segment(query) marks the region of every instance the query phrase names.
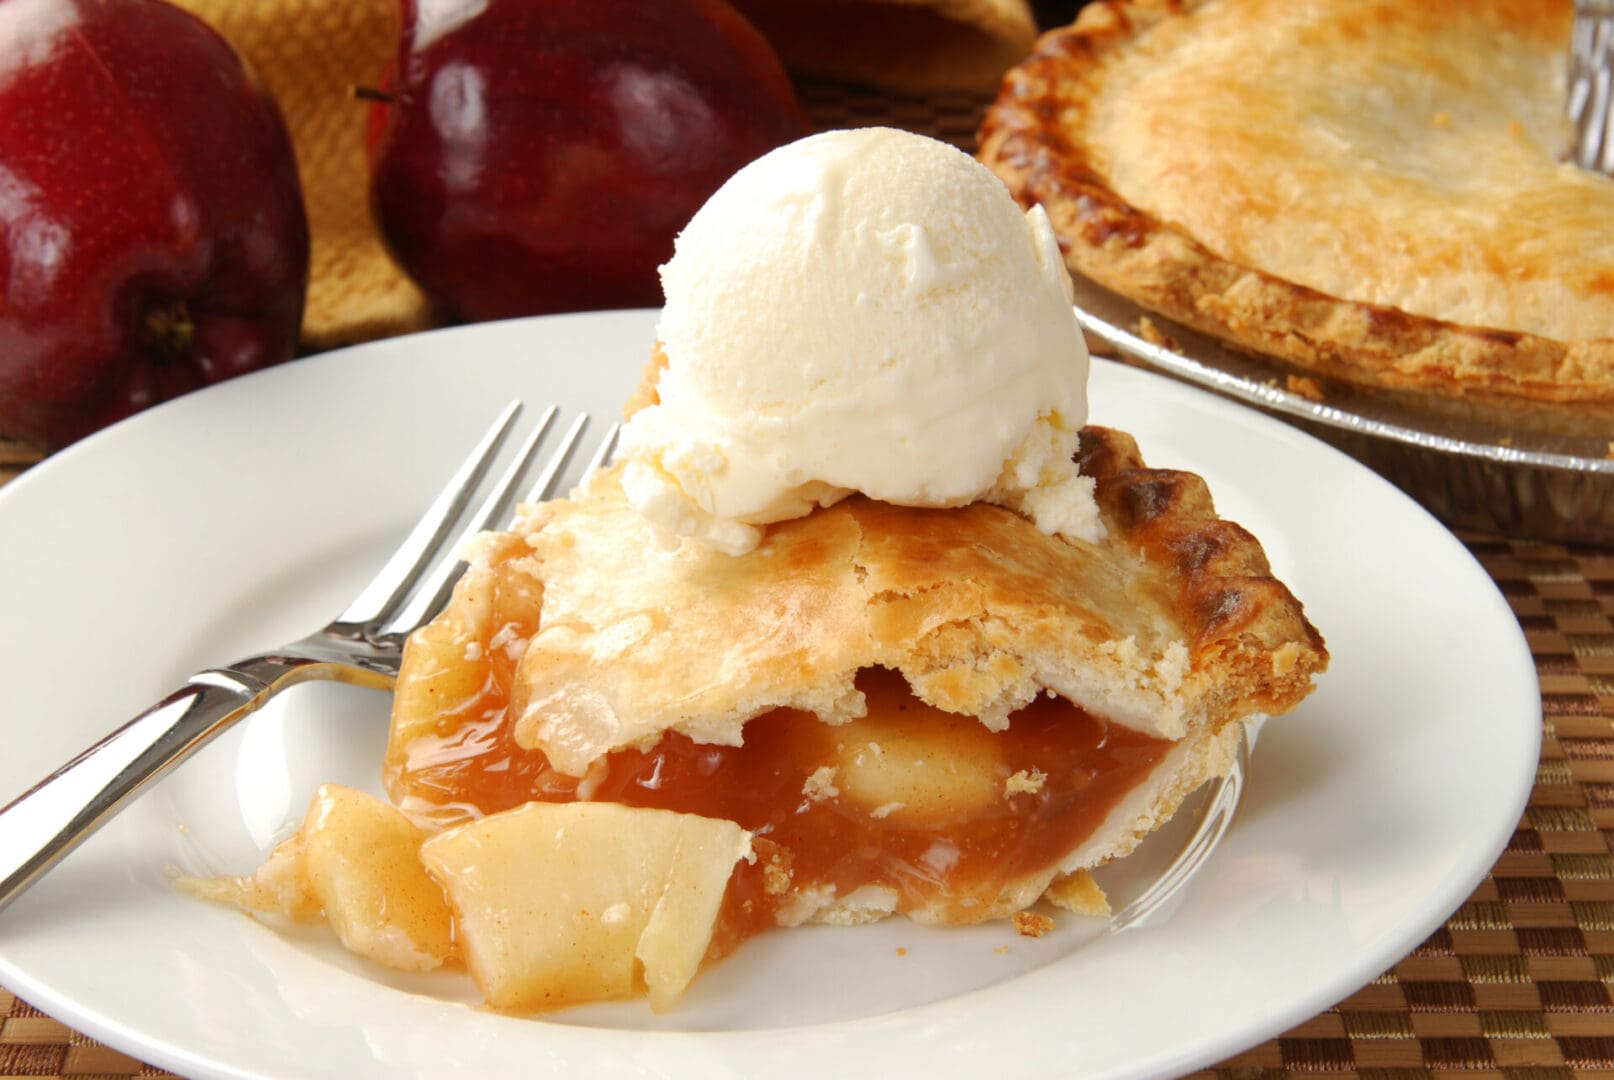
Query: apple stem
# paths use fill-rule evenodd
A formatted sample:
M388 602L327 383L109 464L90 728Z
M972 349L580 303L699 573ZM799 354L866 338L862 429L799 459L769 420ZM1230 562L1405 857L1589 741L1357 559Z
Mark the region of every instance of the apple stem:
M390 92L372 87L355 84L352 88L352 96L357 99L381 103L390 105L398 102L398 96Z
M176 359L189 349L195 333L195 325L184 301L176 301L170 304L153 308L146 313L144 324L144 337L147 343L155 349L158 354L168 359Z

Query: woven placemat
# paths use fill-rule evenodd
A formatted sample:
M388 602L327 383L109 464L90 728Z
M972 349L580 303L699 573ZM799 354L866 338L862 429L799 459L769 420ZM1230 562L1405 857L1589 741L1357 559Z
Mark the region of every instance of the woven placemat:
M1492 872L1440 930L1378 979L1315 1019L1202 1075L1243 1076L1322 1072L1404 1077L1449 1075L1542 1078L1597 1075L1614 1069L1614 868L1609 834L1614 818L1614 551L1471 537L1464 541L1505 595L1525 634L1539 675L1544 705L1544 737L1537 777L1525 814Z
M1539 772L1528 810L1494 870L1447 924L1398 964L1333 1009L1199 1076L1262 1077L1307 1073L1393 1078L1457 1076L1534 1080L1614 1074L1614 864L1608 840L1614 814L1614 551L1468 537L1464 539L1508 599L1530 642L1545 702L1545 736ZM0 989L0 1077L160 1077L168 1075L77 1033ZM927 133L971 149L984 101L973 97L906 98L828 83L805 82L801 87L804 103L820 127L889 124ZM0 443L0 483L37 459L30 451Z

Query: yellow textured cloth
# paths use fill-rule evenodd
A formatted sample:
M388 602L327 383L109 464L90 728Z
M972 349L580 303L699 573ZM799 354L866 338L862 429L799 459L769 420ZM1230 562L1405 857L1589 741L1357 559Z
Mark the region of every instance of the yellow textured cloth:
M420 292L388 257L368 209L368 170L364 142L369 104L352 96L355 85L375 85L397 52L397 0L175 0L211 24L238 49L274 95L288 123L297 156L311 232L311 277L303 325L304 344L320 349L425 328L430 324L429 306Z
M311 232L311 279L303 330L304 343L317 349L425 328L433 319L425 298L388 257L369 214L364 139L369 104L354 98L353 87L376 84L396 52L398 0L175 0L213 25L243 54L278 101L288 123L299 162ZM791 71L909 91L986 90L1029 50L1036 30L1026 0L738 0L737 5L764 31Z

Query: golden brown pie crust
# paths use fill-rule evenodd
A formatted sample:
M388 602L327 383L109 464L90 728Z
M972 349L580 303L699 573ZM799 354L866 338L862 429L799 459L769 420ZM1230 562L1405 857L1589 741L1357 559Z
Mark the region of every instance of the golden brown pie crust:
M1045 34L1031 56L1009 73L981 128L980 156L1024 203L1045 205L1072 270L1155 311L1242 348L1357 384L1405 396L1426 407L1541 429L1604 434L1614 429L1614 331L1601 313L1614 295L1614 245L1607 220L1580 218L1614 199L1614 182L1555 163L1560 133L1537 107L1524 121L1497 119L1513 99L1498 98L1486 116L1469 117L1463 89L1513 77L1561 101L1561 85L1533 86L1567 46L1568 1L1488 0L1461 5L1410 5L1388 0L1303 0L1301 17L1276 19L1272 0L1102 0L1085 8L1074 25ZM1262 200L1246 191L1234 215L1216 204L1241 184L1236 152L1263 153L1288 144L1260 127L1274 117L1307 118L1320 108L1377 110L1384 102L1326 102L1336 88L1326 73L1371 63L1428 65L1431 89L1410 76L1405 83L1419 93L1451 93L1457 111L1362 119L1397 153L1452 132L1530 164L1543 189L1495 195L1538 204L1542 217L1504 221L1501 235L1461 234L1460 222L1428 222L1434 271L1445 251L1460 252L1441 229L1484 254L1473 291L1460 280L1444 289L1464 319L1437 317L1440 273L1403 272L1393 235L1379 246L1392 272L1357 269L1343 250L1353 287L1310 288L1262 266L1262 251L1283 247L1288 261L1330 266L1305 247L1308 235L1286 219L1280 196L1318 201L1325 184ZM1194 167L1195 147L1163 120L1174 146L1152 146L1149 123L1106 132L1100 119L1123 93L1133 102L1150 71L1170 72L1179 59L1177 96L1201 94L1206 127L1196 135L1216 151L1198 187L1213 240L1178 222L1179 210L1153 211L1138 204L1181 207L1182 177L1165 179L1160 193L1119 190L1137 181L1132 162L1164 153L1179 172ZM1344 234L1383 232L1395 209L1370 199L1354 206L1336 190L1306 213ZM1191 83L1197 53L1222 46L1235 34L1248 52L1239 70ZM1297 52L1324 78L1259 84L1262 57ZM1571 235L1587 249L1572 267L1525 251L1532 228L1558 242ZM1511 276L1523 302L1498 302L1495 321L1473 318L1460 304L1468 291L1507 294ZM1517 71L1497 69L1493 56L1467 56L1452 43L1500 38L1501 57L1521 56ZM1397 178L1368 175L1379 166L1367 160L1365 190L1399 190ZM1195 40L1197 27L1212 23L1223 43ZM1462 174L1458 149L1439 151L1452 174ZM1566 299L1563 310L1533 299L1556 290ZM1464 197L1483 210L1489 194L1467 190ZM1306 183L1305 162L1296 162L1296 184ZM1351 157L1372 158L1371 148L1352 147ZM1579 327L1573 336L1551 332L1556 325ZM1413 217L1405 227L1423 230L1426 219Z
M542 598L535 627L524 627L509 713L520 745L542 750L558 770L580 777L596 759L619 749L649 746L670 730L699 741L739 746L745 721L775 708L796 708L832 723L862 715L857 673L876 665L902 673L918 698L941 710L978 717L995 731L1036 695L1052 691L1104 718L1167 740L1259 713L1283 713L1304 697L1328 658L1321 639L1286 586L1273 577L1259 543L1238 525L1218 519L1203 481L1193 473L1145 468L1128 435L1094 426L1082 431L1082 470L1093 477L1108 537L1101 544L1048 536L1011 511L982 503L944 511L897 507L859 497L770 528L756 551L736 558L690 544L666 553L621 493L616 467L597 474L582 492L532 508L510 531L485 536L444 618L472 627L490 609L484 593L523 580ZM406 650L404 682L416 666Z

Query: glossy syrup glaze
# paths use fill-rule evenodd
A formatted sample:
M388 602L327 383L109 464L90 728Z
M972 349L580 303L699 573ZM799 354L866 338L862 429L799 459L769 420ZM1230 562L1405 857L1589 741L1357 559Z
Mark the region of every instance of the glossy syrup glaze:
M1006 913L993 905L1022 881L1045 877L1164 756L1170 744L1097 719L1060 698L1042 697L1014 714L1006 731L991 733L977 719L937 711L914 698L899 674L868 668L857 680L868 701L867 717L832 727L805 713L779 708L747 723L744 746L701 744L669 732L651 749L610 753L582 781L554 770L541 752L517 746L506 708L516 660L498 642L525 640L531 624L496 620L479 643L446 622L434 625L411 647L430 650L430 660L410 665L399 689L385 779L395 802L410 812L445 820L506 810L531 800L570 801L583 797L734 820L753 833L757 859L736 867L714 951L721 953L757 931L809 917L818 904L868 886L881 887L897 911L928 922L966 924Z

